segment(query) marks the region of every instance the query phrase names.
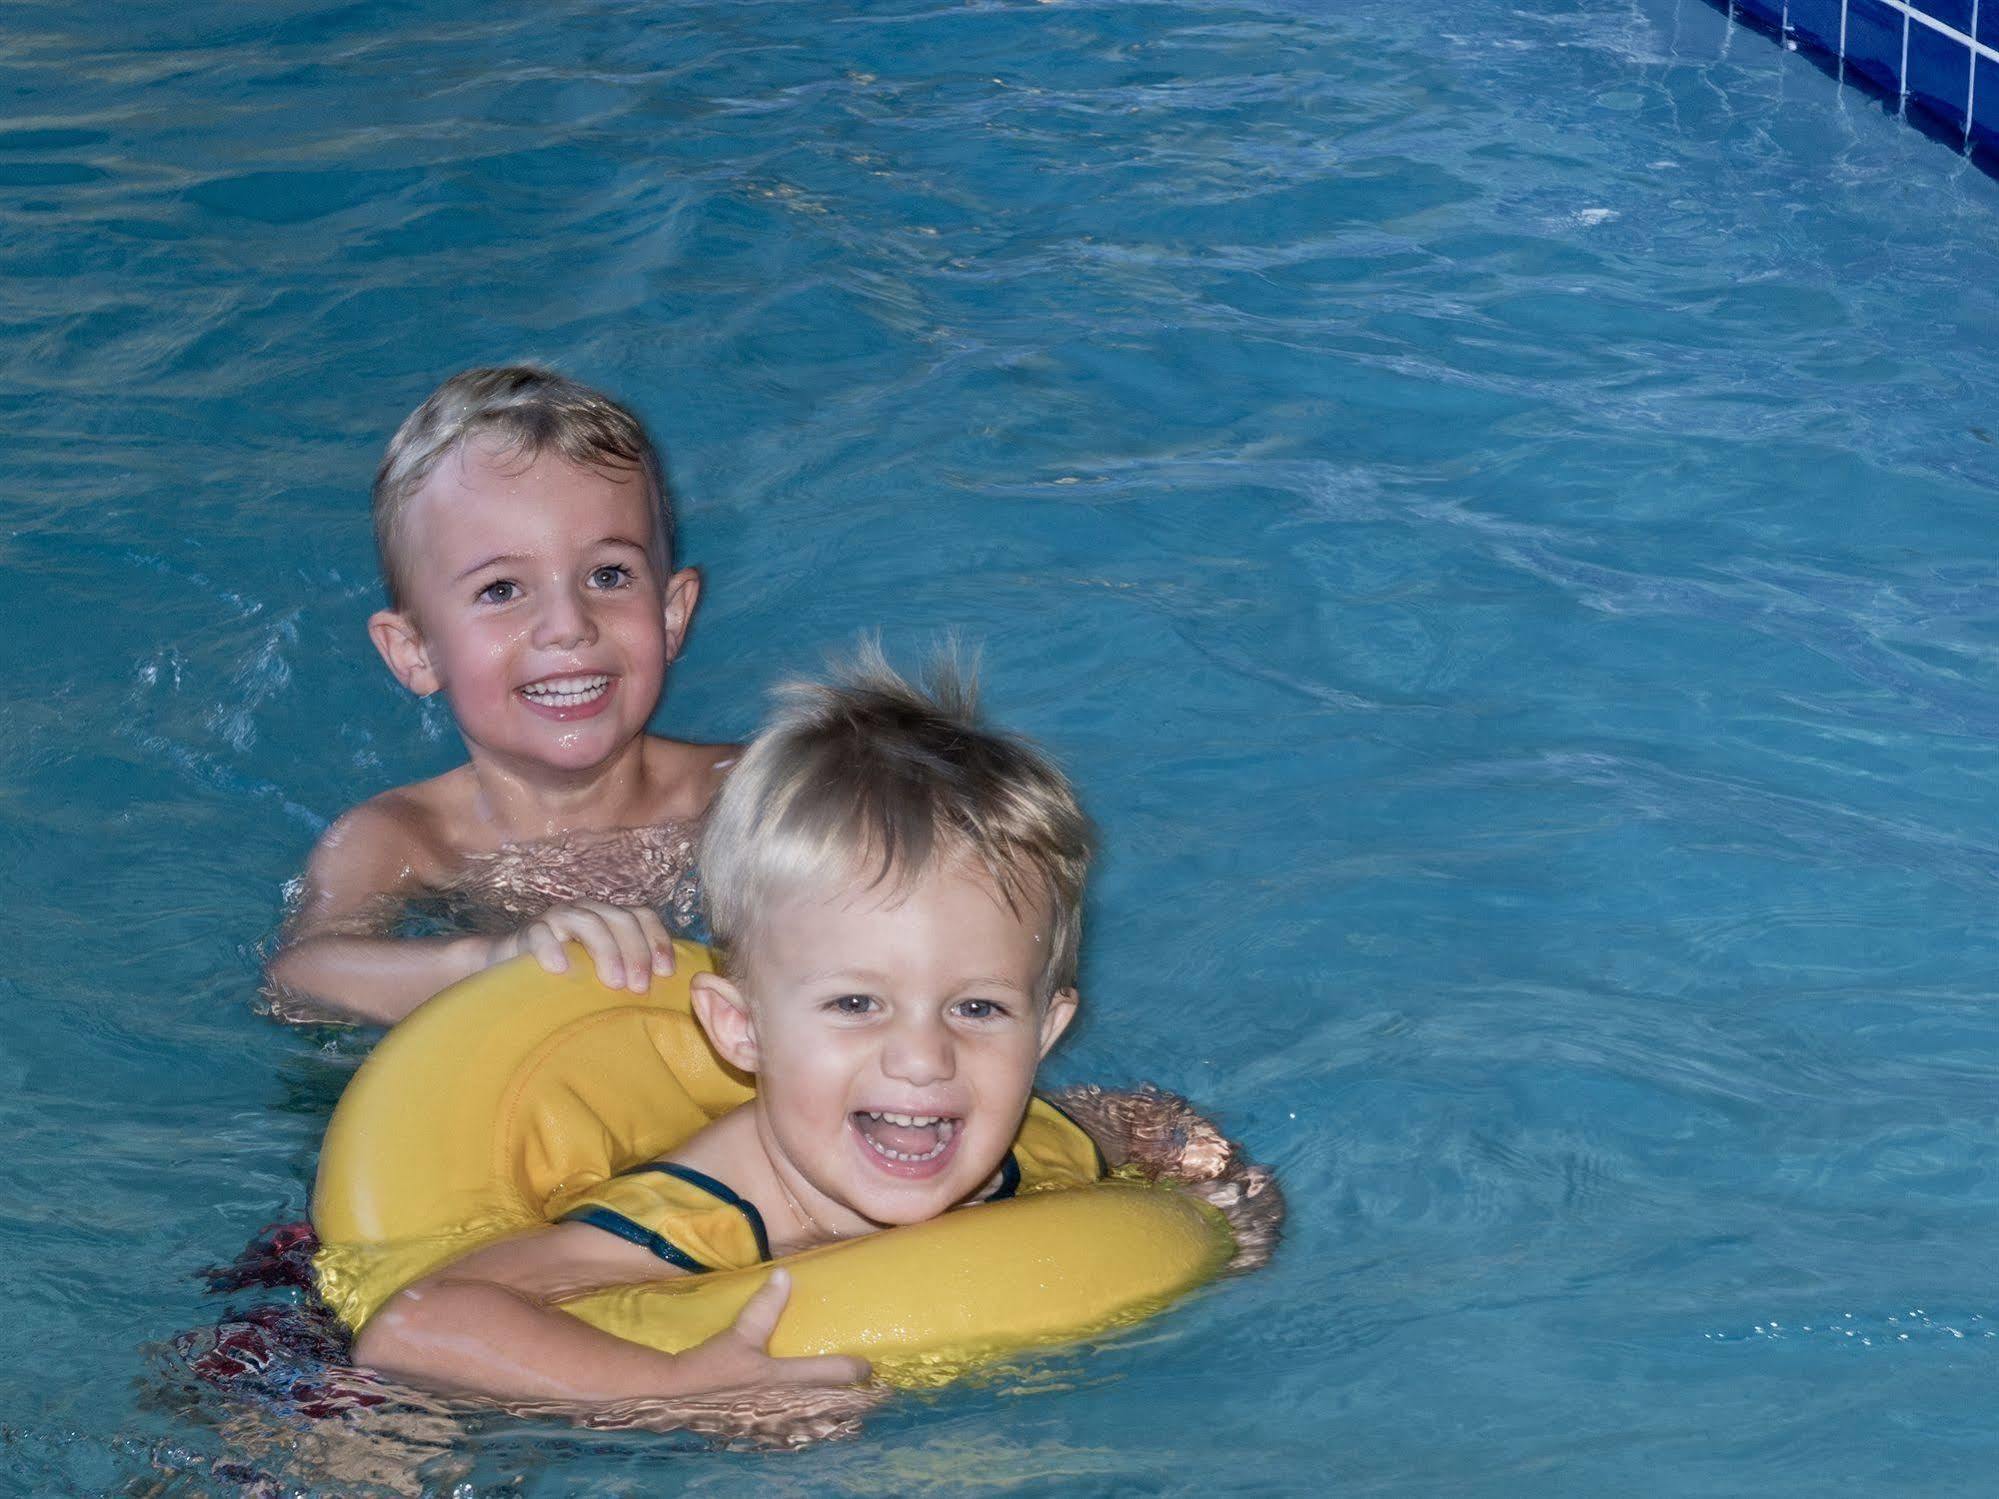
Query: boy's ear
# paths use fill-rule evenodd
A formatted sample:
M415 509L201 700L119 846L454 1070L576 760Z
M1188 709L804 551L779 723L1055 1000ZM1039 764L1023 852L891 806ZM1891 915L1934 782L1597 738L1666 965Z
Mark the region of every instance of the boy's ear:
M690 985L690 996L695 1015L716 1051L723 1059L741 1071L754 1074L758 1069L760 1057L754 1022L746 997L732 982L713 972L694 975Z
M701 577L697 568L687 567L674 572L667 580L663 609L665 628L667 661L672 661L679 655L701 591Z
M371 616L368 623L369 636L390 671L404 687L419 697L426 697L436 692L441 684L429 661L422 637L413 619L401 611L381 610Z
M1072 988L1056 991L1046 1003L1040 1025L1040 1042L1038 1056L1044 1058L1074 1019L1079 1003L1079 994Z

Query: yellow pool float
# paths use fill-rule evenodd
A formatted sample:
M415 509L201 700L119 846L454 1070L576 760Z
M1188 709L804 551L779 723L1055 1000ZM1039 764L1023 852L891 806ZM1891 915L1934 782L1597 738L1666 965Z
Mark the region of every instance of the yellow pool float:
M311 1210L321 1245L314 1263L321 1295L355 1332L400 1288L481 1244L556 1219L611 1176L659 1156L753 1095L753 1082L716 1057L689 1006L689 979L713 966L706 948L677 942L675 974L642 996L601 986L581 948L572 948L569 972L549 975L529 956L494 967L440 994L390 1031L348 1085L324 1139ZM900 1384L933 1384L1001 1353L1071 1340L1140 1319L1213 1277L1233 1253L1233 1236L1217 1211L1172 1188L1113 1178L1089 1185L1034 1192L748 1267L603 1290L563 1303L562 1310L611 1333L668 1352L684 1351L726 1328L776 1264L789 1268L795 1287L769 1347L779 1357L843 1352L872 1360L878 1376Z

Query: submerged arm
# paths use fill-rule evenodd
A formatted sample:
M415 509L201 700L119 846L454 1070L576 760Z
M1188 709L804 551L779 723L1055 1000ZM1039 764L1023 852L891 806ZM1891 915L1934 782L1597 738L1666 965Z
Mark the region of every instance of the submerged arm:
M487 966L480 952L490 940L478 937L419 937L366 936L324 930L303 932L289 939L267 966L267 975L275 1015L294 1021L337 1020L387 1026L404 1018L435 993Z
M1227 1269L1234 1274L1254 1270L1267 1263L1279 1240L1286 1211L1284 1196L1269 1168L1246 1161L1240 1150L1186 1100L1147 1085L1131 1092L1084 1085L1051 1094L1054 1101L1096 1139L1111 1167L1132 1166L1149 1179L1175 1183L1223 1212L1234 1232L1238 1248Z
M276 1015L288 1020L341 1020L388 1025L404 1017L438 991L488 966L492 939L482 935L403 938L392 934L407 897L420 887L418 842L396 816L370 803L349 813L330 828L309 860L301 895L265 972Z
M645 993L653 977L674 971L673 941L655 911L578 898L554 905L512 932L401 937L395 931L410 898L428 888L423 872L440 857L411 830L414 819L383 808L380 799L348 813L328 831L308 863L301 896L266 971L275 1014L288 1020L343 1020L392 1026L441 990L502 961L530 952L549 973L568 969L564 942L580 943L603 983Z
M662 1278L678 1273L647 1251L583 1223L546 1227L483 1248L399 1291L366 1325L355 1342L354 1357L361 1366L437 1389L503 1398L591 1405L767 1386L851 1384L868 1378L864 1361L845 1357L773 1358L764 1350L789 1294L789 1278L780 1270L752 1297L732 1327L683 1354L667 1354L608 1334L558 1310L557 1302L607 1286Z

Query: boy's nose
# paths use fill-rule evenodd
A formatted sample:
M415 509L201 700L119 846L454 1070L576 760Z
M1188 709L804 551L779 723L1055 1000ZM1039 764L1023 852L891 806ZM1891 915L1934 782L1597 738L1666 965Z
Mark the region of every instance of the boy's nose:
M539 646L559 649L590 643L596 636L594 620L585 602L568 589L553 589L542 595L543 606L535 621L534 643Z
M950 1080L955 1074L955 1054L951 1036L943 1026L931 1024L916 1024L897 1028L884 1048L883 1067L887 1075L916 1087Z

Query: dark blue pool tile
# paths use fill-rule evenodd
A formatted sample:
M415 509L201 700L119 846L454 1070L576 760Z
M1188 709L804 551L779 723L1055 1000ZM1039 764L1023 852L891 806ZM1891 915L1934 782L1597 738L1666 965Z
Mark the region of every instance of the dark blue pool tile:
M1973 0L1910 0L1913 8L1938 20L1967 35L1971 34L1973 15ZM1918 25L1911 30L1911 43L1913 48L1915 36L1925 29Z
M1999 64L1981 56L1976 63L1977 73L1973 104L1972 139L1990 152L1999 152Z
M1978 40L1988 47L1999 49L1999 3L1987 0L1978 9L1976 20L1976 35Z
M1788 11L1789 24L1800 40L1836 56L1840 50L1842 0L1790 0Z
M1735 0L1734 8L1745 19L1774 30L1781 28L1783 15L1783 0Z
M1844 56L1849 69L1891 95L1899 91L1903 49L1903 15L1881 0L1848 0Z
M1944 123L1961 128L1966 122L1970 95L1971 55L1970 48L1918 23L1910 26L1906 86L1911 108L1921 108Z

